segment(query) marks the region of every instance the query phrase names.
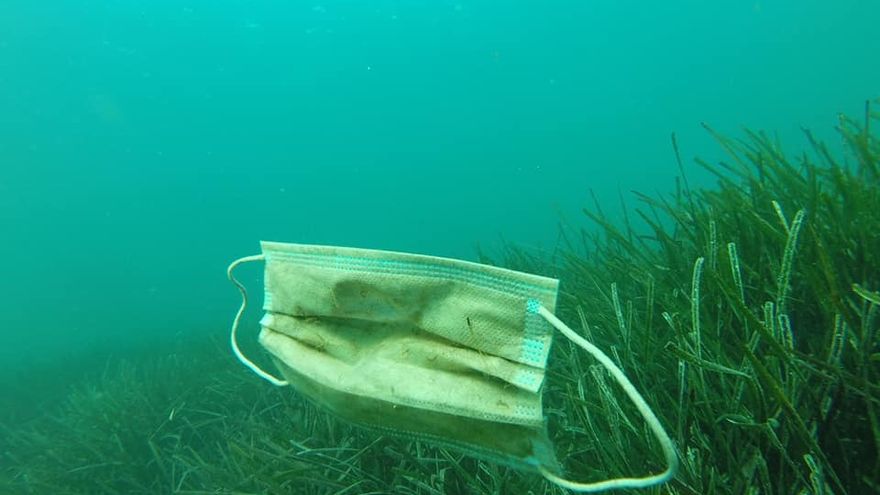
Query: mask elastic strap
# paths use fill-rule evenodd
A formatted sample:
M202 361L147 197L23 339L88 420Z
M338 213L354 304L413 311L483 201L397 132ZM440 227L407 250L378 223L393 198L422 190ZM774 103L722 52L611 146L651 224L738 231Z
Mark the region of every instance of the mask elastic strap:
M537 467L542 475L550 481L564 488L579 492L597 492L612 489L635 488L642 488L666 482L673 476L678 466L678 459L672 441L653 412L642 397L620 369L598 348L576 333L543 306L539 306L538 312L542 316L566 337L596 358L612 375L621 386L642 415L661 445L668 466L666 470L661 473L641 478L617 478L599 482L589 483L580 483L564 479L550 472L542 466Z
M263 370L244 355L237 344L237 330L242 316L247 306L248 301L246 288L233 275L233 270L240 264L253 261L260 261L265 259L264 255L260 254L241 258L230 264L227 270L227 275L229 279L239 290L242 296L242 303L234 319L231 330L230 337L231 346L235 355L240 362L250 369L256 374L262 378L277 386L284 386L289 385L287 381L281 380Z

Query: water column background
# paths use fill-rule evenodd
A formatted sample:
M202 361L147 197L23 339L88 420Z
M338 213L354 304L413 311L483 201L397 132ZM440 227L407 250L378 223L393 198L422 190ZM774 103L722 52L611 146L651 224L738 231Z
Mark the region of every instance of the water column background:
M7 0L0 7L0 250L4 270L0 293L0 360L16 377L90 355L121 355L183 338L225 334L239 298L225 278L225 266L236 257L257 253L259 239L379 248L475 259L477 244L491 251L509 241L536 250L553 250L561 224L586 225L579 208L591 204L590 189L611 215L617 214L619 193L671 191L679 174L670 145L670 133L677 132L691 185L711 185L711 178L690 161L696 154L713 162L722 155L700 125L702 121L735 136L744 126L775 132L787 148L801 149L803 126L836 145L833 127L840 112L859 116L866 99L878 96L880 37L875 35L880 6L870 1L646 2L623 1L471 2L329 1L325 2ZM259 269L244 274L258 291Z

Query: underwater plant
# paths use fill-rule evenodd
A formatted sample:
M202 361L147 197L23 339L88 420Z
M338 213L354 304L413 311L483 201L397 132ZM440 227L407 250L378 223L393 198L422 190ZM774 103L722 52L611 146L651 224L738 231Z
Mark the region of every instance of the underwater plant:
M561 277L565 298L560 305L601 347L610 348L675 435L683 465L669 491L687 493L863 493L880 489L880 424L876 410L880 404L880 321L880 141L874 131L878 118L867 102L862 122L841 116L838 131L843 140L843 157L838 157L806 131L810 149L793 160L784 155L780 144L764 133L747 131L743 140L731 140L706 127L729 157L718 165L697 161L717 177L717 187L691 190L684 177L672 197L653 197L636 193L642 205L635 211L648 232L638 233L624 212L622 225L614 224L598 206L584 212L598 228L566 231L564 246L550 262L510 248L507 261L517 268L537 267ZM646 435L633 413L617 403L592 364L573 353L566 388L548 394L567 415L578 410L577 421L589 420L593 451L576 453L581 440L568 434L572 465L591 465L596 471L620 473L656 459L633 455L633 445L623 440L623 433ZM590 369L596 383L582 383ZM585 393L598 383L601 394Z

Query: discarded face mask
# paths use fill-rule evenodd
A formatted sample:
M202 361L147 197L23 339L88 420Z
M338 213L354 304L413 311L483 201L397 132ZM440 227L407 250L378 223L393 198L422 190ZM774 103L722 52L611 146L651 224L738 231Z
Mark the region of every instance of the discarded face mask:
M665 482L672 477L678 463L672 442L647 404L616 365L607 356L554 316L558 287L558 280L460 260L393 252L325 246L261 242L263 254L238 259L228 267L228 277L240 289L243 301L231 328L231 344L236 357L259 376L278 386L290 385L305 396L344 419L385 432L452 447L500 463L540 472L545 478L567 489L583 492L644 487ZM541 393L554 327L606 367L633 401L662 446L668 467L664 472L640 478L620 478L591 483L580 483L564 479L546 430ZM265 260L264 312L259 340L272 357L285 380L266 373L241 353L235 335L247 303L247 291L232 275L240 263Z

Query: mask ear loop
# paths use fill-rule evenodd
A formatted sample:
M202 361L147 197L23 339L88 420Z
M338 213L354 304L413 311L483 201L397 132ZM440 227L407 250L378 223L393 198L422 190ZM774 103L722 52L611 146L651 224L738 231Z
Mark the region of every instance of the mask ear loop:
M642 415L661 445L668 466L666 470L661 473L641 478L617 478L599 482L589 483L580 483L564 479L550 472L542 466L537 466L542 475L550 481L564 488L579 492L597 492L611 489L640 488L647 487L665 482L672 478L678 466L678 458L672 441L653 412L642 397L620 369L602 351L575 332L543 306L538 306L538 313L570 340L585 350L598 360L612 375L621 386Z
M262 378L277 386L284 386L289 385L287 381L281 380L263 370L244 355L237 344L237 330L242 316L247 306L248 301L246 288L233 275L233 270L240 264L253 261L260 261L265 259L264 255L260 254L241 258L230 264L227 270L227 275L229 279L239 290L242 296L242 303L234 319L231 330L230 337L231 346L237 359L256 374Z

